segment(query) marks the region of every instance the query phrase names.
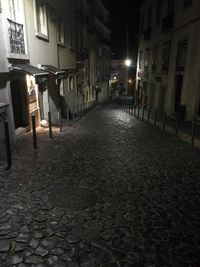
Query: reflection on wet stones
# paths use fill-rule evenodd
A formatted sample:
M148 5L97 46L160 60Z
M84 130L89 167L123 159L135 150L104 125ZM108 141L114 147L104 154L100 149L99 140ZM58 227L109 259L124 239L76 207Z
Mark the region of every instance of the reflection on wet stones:
M62 208L69 211L74 211L83 210L89 207L91 207L95 205L97 201L97 197L96 193L86 188L80 187L70 187L66 188L57 188L55 192L52 191L49 195L50 200L54 205L55 206Z

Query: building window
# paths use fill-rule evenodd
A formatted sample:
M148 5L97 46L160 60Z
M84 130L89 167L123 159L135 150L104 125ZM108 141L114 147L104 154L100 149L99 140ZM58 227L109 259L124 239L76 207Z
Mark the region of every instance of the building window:
M69 77L69 87L68 85L69 91L74 89L73 82L73 77L71 74Z
M74 35L73 26L70 26L69 33L69 48L72 49L74 48Z
M142 35L144 31L144 14L141 18L141 22L140 31Z
M147 28L150 28L151 26L151 22L152 10L153 9L149 8L148 13L148 23Z
M8 0L9 10L9 19L15 22L21 23L24 24L24 14L23 5L21 1L17 0Z
M142 67L142 58L143 52L141 49L139 52L138 62L138 66L140 70Z
M156 15L156 25L160 25L161 21L162 11L162 7L163 1L161 0L157 0Z
M200 99L199 101L197 113L197 116L200 116Z
M145 50L144 59L144 67L147 71L148 68L149 62L149 49L147 49Z
M62 19L58 19L57 32L58 44L63 45L65 45L65 41L64 26L64 21Z
M101 57L102 57L102 48L100 46L98 49L98 56Z
M17 6L15 5L18 5L18 1L10 0L9 1L9 15L11 20L16 21L16 16Z
M168 0L168 14L173 14L174 12L174 0Z
M154 47L156 48L153 48L152 53L152 70L153 72L157 70L158 66L158 47Z
M183 4L183 8L187 8L192 6L192 0L184 0Z
M177 56L176 69L178 71L184 71L185 64L186 60L187 50L187 40L181 40L183 41L179 41L178 46Z
M47 39L48 38L48 34L47 17L47 12L46 5L40 0L36 0L35 5L36 23L37 35L40 37Z
M21 54L25 55L26 54L25 47L25 40L24 21L24 14L22 2L18 0L8 0L9 14L9 18L7 18L8 26L8 33L10 44L10 50L9 52L17 54Z
M148 70L149 62L149 49L145 49L144 58L144 70L147 71Z
M10 51L11 53L20 54L24 54L25 56L25 46L24 29L23 24L20 24L8 19L8 29L10 45Z
M163 73L168 73L169 64L170 50L170 43L165 43L167 44L164 44L162 55L162 65L161 69Z

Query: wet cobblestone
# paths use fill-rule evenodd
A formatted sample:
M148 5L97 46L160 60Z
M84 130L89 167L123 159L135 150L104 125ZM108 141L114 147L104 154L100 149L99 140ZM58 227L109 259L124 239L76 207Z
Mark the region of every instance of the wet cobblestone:
M93 111L69 128L65 127L62 133L54 133L53 141L48 139L48 133L38 133L38 150L33 151L31 133L19 137L13 149L13 167L8 171L0 170L0 266L16 266L21 267L28 266L107 267L130 267L134 266L155 267L159 266L196 267L200 266L200 179L200 151L158 129L140 121L118 109L111 106L97 106ZM98 197L92 205L82 205L79 194L80 190L74 190L75 196L71 202L65 194L74 188L84 189L94 193ZM56 195L57 203L52 200L52 192ZM73 201L77 202L73 211ZM71 207L67 210L67 202Z

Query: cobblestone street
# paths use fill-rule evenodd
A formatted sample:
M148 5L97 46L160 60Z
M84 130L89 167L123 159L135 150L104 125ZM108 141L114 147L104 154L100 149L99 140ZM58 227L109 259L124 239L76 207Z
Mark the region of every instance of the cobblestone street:
M69 127L64 127L62 133L54 133L54 139L50 140L47 133L38 133L38 150L33 149L31 132L18 137L12 153L13 167L7 171L0 167L0 266L37 267L53 266L58 267L154 267L160 266L187 267L200 267L200 150L185 143L153 126L143 122L110 105L99 105L86 116ZM5 163L1 160L1 167Z

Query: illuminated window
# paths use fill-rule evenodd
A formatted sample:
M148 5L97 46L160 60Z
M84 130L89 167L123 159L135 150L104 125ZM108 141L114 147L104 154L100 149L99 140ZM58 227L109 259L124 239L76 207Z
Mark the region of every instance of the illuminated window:
M40 0L36 0L35 5L36 19L37 35L39 36L47 39L48 38L48 34L47 17L47 12L46 5Z

